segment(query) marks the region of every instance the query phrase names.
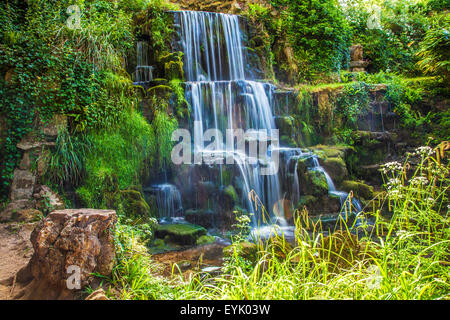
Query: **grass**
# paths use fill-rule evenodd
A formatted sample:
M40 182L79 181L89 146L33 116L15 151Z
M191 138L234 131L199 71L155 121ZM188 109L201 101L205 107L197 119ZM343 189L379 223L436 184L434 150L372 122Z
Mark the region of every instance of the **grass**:
M419 148L413 157L420 160L414 171L408 157L405 163L387 163L383 169L386 191L373 212L365 213L359 226L348 226L342 221L343 228L330 235L308 225L307 212L297 213L295 246L287 243L281 233L267 242L257 242L257 254L254 260L245 259L239 250L232 250L233 254L227 260L220 276L212 277L199 273L186 280L182 279L175 266L172 279L164 279L157 276L155 265L136 239L128 234L120 234L127 244L119 253L119 261L115 268L112 284L121 288L120 299L361 299L450 299L449 270L449 206L448 202L449 186L449 165L444 151L450 149L450 143L443 143L436 149L425 147ZM246 236L236 237L234 245L237 249ZM242 233L249 228L241 224ZM373 224L367 223L369 218L373 220Z

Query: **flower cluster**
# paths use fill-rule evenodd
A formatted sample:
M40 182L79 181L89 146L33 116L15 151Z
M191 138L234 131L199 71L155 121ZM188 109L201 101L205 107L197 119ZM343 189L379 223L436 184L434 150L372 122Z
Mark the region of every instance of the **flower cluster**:
M389 162L383 165L382 166L382 172L385 174L392 172L401 171L403 167L402 167L401 163L400 163L396 161L392 161L394 162Z
M425 185L427 185L429 182L427 178L420 176L416 177L414 177L414 178L410 180L410 185L415 187Z
M411 155L416 156L426 156L424 157L430 156L434 154L434 150L430 147L428 146L423 146L416 148L414 153Z

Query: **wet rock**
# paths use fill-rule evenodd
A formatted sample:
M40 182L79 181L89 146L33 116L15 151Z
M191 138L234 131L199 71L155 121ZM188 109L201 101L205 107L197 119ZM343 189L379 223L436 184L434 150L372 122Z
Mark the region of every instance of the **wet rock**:
M338 183L344 179L348 174L348 173L345 161L341 158L339 157L335 157L337 158L328 158L322 161L322 165L327 172L333 180L333 181Z
M196 244L198 245L202 245L211 244L216 242L216 238L213 236L205 235L198 237Z
M194 245L199 237L203 235L206 235L207 231L204 227L192 224L167 224L165 225L160 225L156 228L155 233L157 238L165 239L169 242L173 242L177 244L186 245Z
M122 209L126 216L131 218L135 220L140 220L143 222L147 222L150 217L152 217L155 212L151 210L150 206L148 204L145 200L140 192L136 190L121 190L120 193L120 204L122 205Z
M25 299L73 299L77 291L91 284L94 278L93 273L97 273L104 276L110 276L115 259L115 252L112 231L115 225L117 218L115 211L111 210L81 209L56 210L41 221L31 235L31 241L34 249L34 253L28 265L21 273L30 273L33 280L15 297Z
M306 177L306 181L302 182L301 189L303 189L305 194L313 195L317 196L326 195L328 192L328 186L326 178L323 172L316 170L308 170Z
M353 191L355 197L360 198L362 198L366 200L371 200L374 196L374 188L362 182L346 180L345 182L344 180L341 186L344 191L348 192Z
M237 193L235 189L232 185L228 185L227 187L221 190L220 195L220 199L219 201L221 208L225 210L229 210L233 208L237 203L238 205L238 197Z

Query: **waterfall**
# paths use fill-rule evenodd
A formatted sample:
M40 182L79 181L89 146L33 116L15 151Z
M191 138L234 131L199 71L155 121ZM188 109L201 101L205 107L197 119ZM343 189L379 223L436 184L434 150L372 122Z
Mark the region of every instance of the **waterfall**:
M329 193L336 196L340 197L341 209L341 213L352 212L361 213L362 209L360 202L356 198L352 198L350 203L349 195L347 192L341 191L336 190L336 188L332 179L326 171L320 164L316 155L312 156L313 165L312 170L319 171L323 173L326 179L328 186Z
M142 41L138 41L136 47L137 61L137 65L134 73L133 74L134 85L143 85L153 80L153 66L148 65L148 53L149 47L147 42Z
M180 28L180 34L182 49L184 53L184 69L187 82L185 95L190 107L192 118L199 125L192 127L194 135L200 137L209 129L216 129L225 135L227 129L259 130L264 129L271 138L275 127L271 106L273 86L265 83L245 79L245 59L239 20L238 16L226 14L206 12L182 11L173 13ZM241 176L242 182L241 203L250 212L254 212L254 205L248 199L248 193L254 189L269 213L277 201L281 199L281 188L278 174L262 176L261 171L263 159L250 158L245 154L227 149L222 144L218 151L226 158L232 158ZM194 153L198 154L206 151L202 142L195 142ZM254 224L261 224L260 216L255 216Z
M186 77L188 81L208 81L231 80L244 79L244 61L242 51L241 35L239 25L238 16L232 15L207 12L186 11L182 11L177 13L182 32L181 33L184 51L184 62Z
M174 185L165 183L166 184L154 185L153 187L155 191L156 197L157 206L159 210L159 219L172 219L183 215L183 209L181 201L181 196L179 190Z

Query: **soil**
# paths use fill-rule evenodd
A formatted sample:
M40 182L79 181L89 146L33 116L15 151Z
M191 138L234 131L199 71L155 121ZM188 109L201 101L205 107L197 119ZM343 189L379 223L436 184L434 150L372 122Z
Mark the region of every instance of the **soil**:
M152 259L157 262L162 266L161 274L166 277L171 277L173 271L174 274L179 273L178 269L181 271L184 277L188 277L192 273L206 267L216 267L223 265L223 249L225 245L216 243L207 245L199 246L189 249L181 251L174 251L166 253L153 255ZM175 263L178 267L173 268Z
M33 249L30 240L30 236L35 224L14 224L6 223L0 225L0 300L10 300L14 296L14 292L19 289L15 281L15 275L22 267L26 266L32 255Z

